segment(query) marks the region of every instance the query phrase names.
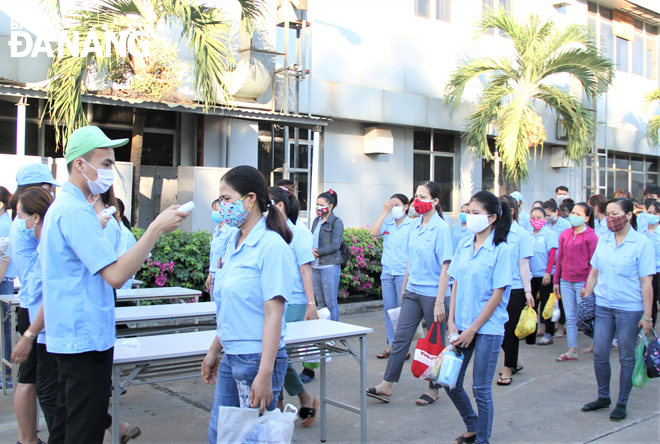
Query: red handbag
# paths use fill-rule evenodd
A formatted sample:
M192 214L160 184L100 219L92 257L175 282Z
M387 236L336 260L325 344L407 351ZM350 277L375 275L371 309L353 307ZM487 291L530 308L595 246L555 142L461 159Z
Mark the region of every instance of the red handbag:
M440 333L441 324L437 322L434 322L428 332L427 337L418 339L413 361L411 369L414 376L420 379L427 379L436 358L443 350L444 348L441 343L441 331Z

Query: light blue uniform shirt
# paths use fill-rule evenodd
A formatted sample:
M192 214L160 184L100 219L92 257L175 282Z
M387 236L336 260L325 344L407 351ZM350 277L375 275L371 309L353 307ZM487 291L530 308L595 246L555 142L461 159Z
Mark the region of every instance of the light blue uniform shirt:
M599 239L611 232L607 226L606 219L607 218L603 218L602 223L598 218L594 217L594 230L596 234Z
M648 221L646 217L647 216L646 212L643 212L636 216L637 231L641 233L642 231L647 230L648 225Z
M532 258L534 251L530 234L520 226L517 222L513 221L509 232L507 236L507 242L511 249L512 254L510 255L511 261L512 283L512 289L520 289L524 288L521 277L519 261L525 258Z
M644 307L641 288L640 277L652 275L656 273L655 252L650 240L631 228L622 243L617 247L615 233L611 233L599 240L590 264L599 271L597 283L594 292L596 299L596 304L603 307L627 311L643 311Z
M287 219L287 225L293 233L293 239L289 245L293 253L295 262L294 283L293 291L290 299L289 304L307 305L308 301L304 289L299 267L314 262L315 258L312 251L312 236L310 231L299 227Z
M448 225L435 212L425 227L421 227L423 216L415 219L409 233L408 248L408 278L406 290L411 292L430 297L437 297L441 268L444 262L451 260L453 252L450 230Z
M495 289L505 288L502 300L486 323L479 329L477 333L504 336L504 325L508 320L507 307L510 295L512 280L511 257L515 256L508 244L503 242L496 246L493 242L494 233L491 233L474 255L474 236L465 237L459 244L451 262L448 273L455 281L453 285L457 285L454 320L455 324L459 331L464 331L471 326L480 314L492 296Z
M558 248L558 236L552 231L545 226L537 234L531 233L534 254L530 260L530 269L532 277L543 277L546 271L549 257L549 253L552 248ZM551 274L554 274L554 266Z
M118 255L121 248L121 229L117 220L113 215L108 221L103 233L110 244Z
M654 247L655 255L656 273L660 273L660 230L658 229L660 225L651 233L649 235L649 228L648 223L641 233L643 234L650 240Z
M20 232L18 225L20 221L17 216L11 225L9 238L10 242L11 263L13 263L16 274L21 284L21 288L18 293L18 297L20 302L20 307L27 308L27 297L28 275L38 257L36 249L39 244L39 240L35 237L29 237Z
M120 235L119 246L117 251L118 257L125 253L137 243L136 239L131 230L122 223L119 224L120 230ZM134 274L133 277L124 284L121 289L131 289L135 276Z
M0 218L0 238L6 238L10 237L10 229L12 225L12 221L8 213L6 211ZM11 259L7 268L4 279L16 279L16 270L14 265ZM11 256L11 246L10 246L7 253L8 256Z
M454 251L455 251L459 244L461 240L472 235L472 233L467 229L467 225L464 229L462 226L462 222L458 222L451 227L451 231L452 243Z
M294 269L296 265L291 249L279 234L266 228L265 218L262 218L252 229L241 245L237 249L238 231L232 236L220 268L217 273L215 294L218 327L216 333L222 344L226 353L234 355L262 353L262 337L264 321L264 303L277 297L283 297L287 303L290 299L294 284ZM283 347L286 333L285 310L283 311L279 347Z
M39 258L38 256L32 269L28 274L27 307L31 325L34 322L43 302L42 281L42 272ZM45 329L38 333L37 342L45 345L46 341ZM39 252L39 247L37 249Z
M521 209L519 213L519 225L523 228L529 232L531 232L533 229L530 222L530 215L523 210Z
M311 234L311 231L307 225L305 225L299 217L296 221L295 226Z
M414 223L409 217L405 216L398 227L395 218L387 217L381 226L381 236L383 236L382 275L400 276L405 274L408 261L408 239L410 231Z
M117 261L117 253L107 239L96 214L88 204L81 190L68 181L49 209L45 217L40 248L40 258L43 280L45 326L47 333L46 342L49 353L76 354L92 351L106 351L115 344L115 303L112 289L99 273L104 268Z
M554 226L551 226L547 224L546 225L549 229L553 231L557 236L557 238L559 238L562 232L567 229L572 228L572 226L569 221L558 215L558 219Z
M231 227L225 223L220 230L220 225L216 225L213 232L210 249L210 260L209 271L212 276L216 276L218 261L226 254L227 246L231 238L238 230L239 228Z

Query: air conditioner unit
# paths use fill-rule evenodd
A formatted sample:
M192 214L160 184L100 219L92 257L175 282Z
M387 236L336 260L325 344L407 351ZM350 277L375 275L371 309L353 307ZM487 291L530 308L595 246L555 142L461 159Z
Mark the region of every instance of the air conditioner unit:
M564 118L558 117L557 122L557 133L556 138L559 140L568 140L568 135L566 130Z
M393 138L392 131L388 129L372 127L368 127L364 129L364 154L393 154Z
M565 157L565 148L559 147L552 147L551 150L551 168L571 168L576 166L575 162Z

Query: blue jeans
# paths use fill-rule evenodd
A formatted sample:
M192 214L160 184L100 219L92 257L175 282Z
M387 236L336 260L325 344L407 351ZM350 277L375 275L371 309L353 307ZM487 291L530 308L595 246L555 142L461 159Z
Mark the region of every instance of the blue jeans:
M338 289L341 271L341 266L339 264L324 268L318 269L312 268L312 276L315 295L319 308L327 307L329 309L332 321L338 321L339 317L338 296Z
M12 352L11 337L11 326L10 317L8 316L3 325L4 333L4 344L0 344L5 359L9 361ZM10 295L14 293L14 282L9 280L5 280L0 283L0 295ZM8 313L10 309L8 304L2 302L2 317L4 318ZM7 376L11 376L11 367L6 367L6 372Z
M400 307L400 303L402 292L402 288L404 277L403 275L399 275L381 274L382 293L384 310L384 321L388 344L391 346L394 341L394 331L388 312L388 310Z
M581 299L580 294L581 290L584 288L585 282L571 282L561 279L560 284L561 298L563 302L563 307L565 312L568 346L573 348L577 347L577 342L578 330L576 322L577 322L577 305Z
M492 382L496 371L500 347L504 336L476 334L470 346L466 348L462 348L464 360L457 382L456 387L452 390L445 386L445 390L459 412L469 432L477 431L476 444L488 443L491 435L494 415L494 405L492 395ZM478 415L473 409L469 398L463 386L465 374L473 354L474 354L473 379L473 394L477 405Z
M626 311L602 307L596 304L595 309L595 327L593 341L594 345L593 354L595 374L598 386L598 397L603 398L610 398L610 381L611 375L610 356L612 341L616 332L618 339L618 347L620 368L618 404L627 405L628 398L632 388L632 377L636 359L635 352L639 330L638 326L644 311Z
M209 444L217 444L218 410L220 406L231 407L250 408L249 398L252 384L258 373L260 364L261 354L223 355L219 368L214 397L214 401L208 431ZM272 377L273 400L267 407L268 412L274 410L277 405L277 401L283 385L287 368L288 357L284 348L278 351L275 362Z

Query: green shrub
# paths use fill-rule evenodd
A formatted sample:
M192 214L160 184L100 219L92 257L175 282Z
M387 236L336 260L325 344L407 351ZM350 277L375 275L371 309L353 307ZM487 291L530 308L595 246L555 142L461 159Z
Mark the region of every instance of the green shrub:
M345 298L350 295L361 294L371 295L376 294L380 294L380 276L382 269L381 260L383 247L381 238L376 238L371 235L368 228L345 228L343 239L347 246L349 251L349 256L347 266L342 270L339 288L339 297Z
M161 286L175 287L175 286L193 289L205 292L205 284L208 274L211 233L205 230L199 230L195 232L176 231L162 235L153 248L151 261L145 262L136 276L136 278L143 281L145 287L156 287ZM133 228L133 233L138 241L144 233L143 229Z

